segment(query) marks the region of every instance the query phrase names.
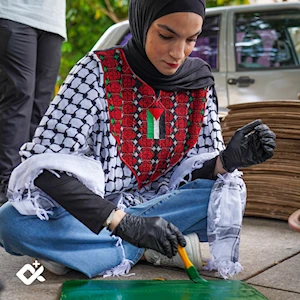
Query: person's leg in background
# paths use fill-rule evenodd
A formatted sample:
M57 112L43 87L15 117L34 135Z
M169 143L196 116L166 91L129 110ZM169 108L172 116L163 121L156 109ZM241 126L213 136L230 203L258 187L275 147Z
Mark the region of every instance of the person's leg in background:
M30 130L30 134L29 138L31 140L38 125L40 121L48 107L53 97L55 85L57 81L61 59L61 49L63 38L59 35L39 30L38 38L37 43L37 54L36 73L35 88L32 112L31 119Z
M34 132L47 108L52 98L61 60L61 45L64 39L58 35L38 30L16 22L1 19L0 22L0 205L7 200L6 195L7 184L12 170L20 163L19 150L24 143L32 139Z
M19 23L8 20L0 19L0 115L0 203L6 200L5 192L9 177L12 171L20 162L20 157L18 152L21 145L29 139L30 125L31 115L33 104L35 81L36 60L37 40L37 32L30 27Z

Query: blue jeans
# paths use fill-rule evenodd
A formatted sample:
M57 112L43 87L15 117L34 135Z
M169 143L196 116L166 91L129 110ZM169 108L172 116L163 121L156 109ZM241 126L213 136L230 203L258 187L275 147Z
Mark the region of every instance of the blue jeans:
M48 221L41 220L36 216L22 216L8 201L0 209L0 245L4 247L7 252L14 255L27 255L36 258L52 260L83 273L91 278L120 264L123 258L122 248L116 246L117 238L111 236L109 231L104 229L97 235L92 232L80 222L61 207L55 208L52 215ZM196 231L201 241L207 241L207 211L210 194L214 180L199 179L182 186L177 190L158 197L140 205L128 208L124 211L130 214L144 216L161 216L178 227L185 235ZM145 251L126 242L123 242L125 257L134 263L138 262Z

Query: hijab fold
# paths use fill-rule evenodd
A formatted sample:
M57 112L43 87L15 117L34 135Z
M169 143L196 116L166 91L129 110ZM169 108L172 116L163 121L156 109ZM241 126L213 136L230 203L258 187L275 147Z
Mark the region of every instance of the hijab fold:
M205 0L131 0L129 10L129 21L132 37L123 48L127 60L134 73L154 89L158 90L175 91L196 89L206 87L214 84L214 80L209 65L201 59L188 57L175 73L175 74L168 76L161 74L150 61L147 56L145 50L146 35L151 24L157 19L167 14L178 12L191 12L199 14L204 20L205 14Z

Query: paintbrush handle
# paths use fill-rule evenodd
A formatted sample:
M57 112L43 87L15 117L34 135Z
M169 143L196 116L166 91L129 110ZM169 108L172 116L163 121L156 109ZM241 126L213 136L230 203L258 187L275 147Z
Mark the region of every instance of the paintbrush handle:
M185 268L187 269L193 266L193 265L188 256L186 252L185 248L184 248L180 245L178 245L178 252L180 256L183 261Z

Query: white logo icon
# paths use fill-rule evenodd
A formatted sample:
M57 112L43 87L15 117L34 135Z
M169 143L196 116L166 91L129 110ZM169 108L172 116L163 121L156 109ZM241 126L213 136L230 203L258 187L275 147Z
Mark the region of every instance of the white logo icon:
M24 265L16 274L16 275L24 284L29 285L31 284L36 280L43 282L46 280L42 275L41 277L42 272L43 274L44 268L36 259L33 264L33 266L29 264ZM32 274L29 278L25 277L25 273L28 271ZM41 265L39 268L37 267L40 265Z

